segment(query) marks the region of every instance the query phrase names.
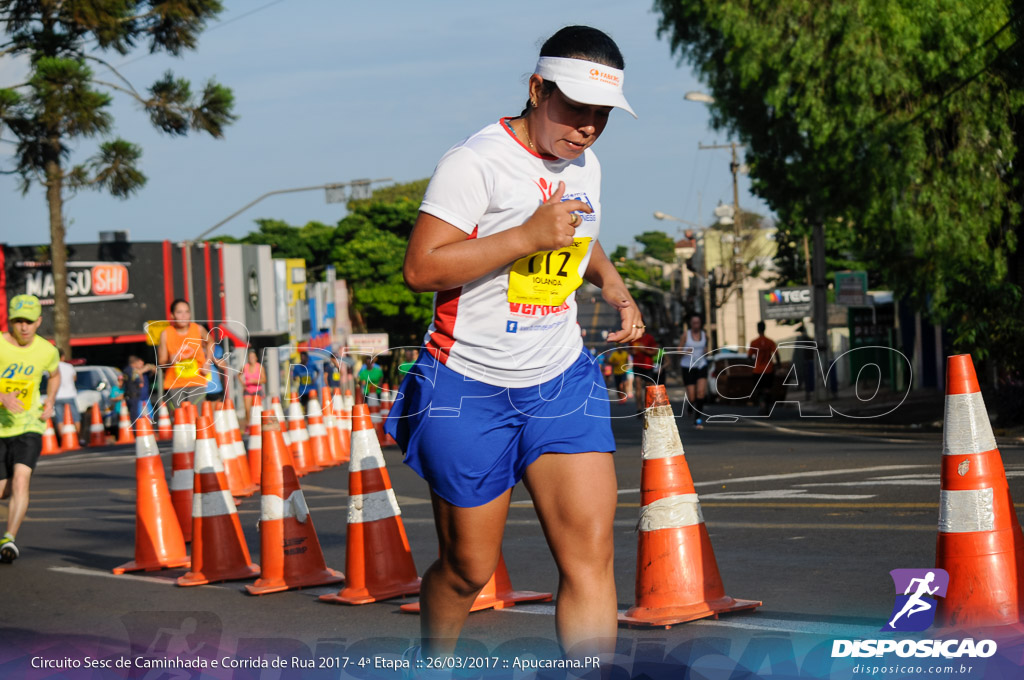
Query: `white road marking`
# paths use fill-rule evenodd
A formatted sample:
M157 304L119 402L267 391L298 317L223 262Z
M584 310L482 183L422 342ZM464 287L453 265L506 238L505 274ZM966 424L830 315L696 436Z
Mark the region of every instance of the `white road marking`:
M833 624L826 621L815 621L807 622L768 618L755 614L738 615L727 619L699 619L678 625L721 627L745 630L783 632L830 637L851 638L879 637L879 626L862 626L847 624ZM531 614L553 616L555 612L555 604L524 604L497 610L503 613Z
M862 500L874 498L874 494L853 495L837 494L820 494L808 493L802 489L772 489L770 490L723 492L702 494L700 499L705 500L714 499L718 500L731 499L754 500L785 499L797 498L802 499L835 500Z

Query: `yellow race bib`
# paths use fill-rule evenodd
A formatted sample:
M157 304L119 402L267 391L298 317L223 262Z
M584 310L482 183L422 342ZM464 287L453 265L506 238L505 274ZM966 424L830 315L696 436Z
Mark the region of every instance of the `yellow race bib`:
M515 261L509 274L508 300L512 303L560 306L582 283L582 278L579 272L579 267L589 248L592 237L582 237L574 239L572 246L552 251L541 251Z
M199 375L200 368L198 362L194 359L188 359L176 363L177 376L185 378L190 378Z
M16 380L8 378L0 379L0 393L15 393L18 400L26 410L30 409L32 404L31 396L32 382L27 380Z

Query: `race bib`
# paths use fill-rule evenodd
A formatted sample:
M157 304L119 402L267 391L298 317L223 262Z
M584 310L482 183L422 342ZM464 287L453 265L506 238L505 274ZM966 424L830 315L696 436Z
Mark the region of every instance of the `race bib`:
M515 261L509 274L508 301L512 303L560 306L582 283L582 278L579 272L579 267L589 248L592 237L582 237L574 239L572 246L552 251L541 251Z
M32 382L25 380L16 380L8 378L0 379L0 393L15 393L18 400L26 410L30 409L32 404L31 396Z
M177 376L185 378L190 378L199 375L200 368L198 362L194 359L182 360L176 364Z

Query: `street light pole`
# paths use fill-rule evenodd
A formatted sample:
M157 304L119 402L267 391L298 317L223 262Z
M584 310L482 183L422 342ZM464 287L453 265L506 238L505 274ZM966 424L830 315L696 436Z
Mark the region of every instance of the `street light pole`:
M730 166L733 183L733 206L734 234L732 269L738 297L737 303L738 347L746 347L745 317L744 279L746 275L741 249L742 240L741 215L738 198L738 176L740 168L736 149L743 148L734 141L726 145L707 145L699 144L699 149L703 150L716 149L730 149L732 154Z
M703 245L703 252L701 258L701 271L704 314L708 328L712 335L712 347L717 346L716 315L711 303L711 294L708 276L708 253L706 235L708 227L685 220L656 210L653 215L656 219L677 221L700 229L700 234ZM686 328L685 322L681 322L684 332Z
M262 200L274 195L325 189L327 193L327 203L333 202L331 192L350 187L363 187L368 188L371 184L391 181L391 177L374 180L364 179L338 183L330 183L321 185L288 189L282 189L266 192L226 217L194 238L183 243L184 249L185 282L184 289L186 300L192 305L191 295L192 269L191 248L194 243L199 242L229 221Z

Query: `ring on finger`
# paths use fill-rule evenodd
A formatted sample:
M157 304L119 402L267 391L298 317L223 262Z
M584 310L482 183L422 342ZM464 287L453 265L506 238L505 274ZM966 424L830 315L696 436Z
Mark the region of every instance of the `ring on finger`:
M570 226L574 227L578 227L582 222L581 216L577 213L572 213L570 219Z

